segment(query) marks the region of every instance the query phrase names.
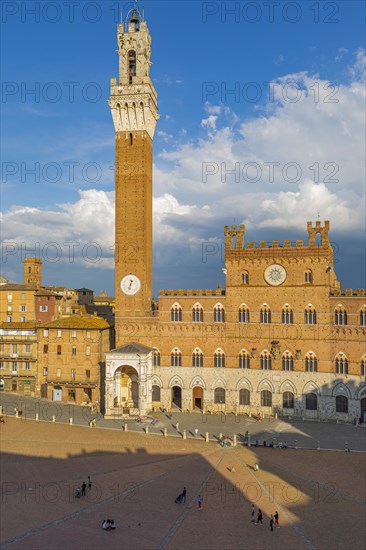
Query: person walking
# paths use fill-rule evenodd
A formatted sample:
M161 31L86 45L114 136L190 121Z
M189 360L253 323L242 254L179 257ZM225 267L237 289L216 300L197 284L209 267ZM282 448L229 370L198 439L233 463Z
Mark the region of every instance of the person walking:
M178 433L179 430L179 422L176 423L176 429Z
M185 486L182 492L182 500L185 504L186 500L186 495L187 491Z
M258 508L257 521L255 524L256 525L261 524L259 525L263 525L263 515L261 509Z
M277 528L280 528L279 523L279 516L278 511L275 511L274 517L274 521Z
M255 508L254 504L252 504L250 516L251 518L251 522L254 523L255 523Z
M85 496L86 492L86 488L87 486L84 480L81 487L81 495L84 496Z
M273 529L274 519L272 514L270 517L270 529L273 533Z
M89 474L88 479L88 490L91 490L92 484L91 476Z
M197 500L198 506L198 510L202 510L203 500L202 496L200 495L199 495Z
M194 436L197 437L199 431L196 427L194 431Z
M182 503L182 501L183 497L181 493L180 493L175 500L175 503Z

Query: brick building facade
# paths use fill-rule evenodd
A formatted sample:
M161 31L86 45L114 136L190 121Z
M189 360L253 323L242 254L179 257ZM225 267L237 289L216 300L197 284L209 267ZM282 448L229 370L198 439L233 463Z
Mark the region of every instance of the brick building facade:
M110 348L110 326L105 320L97 317L84 317L70 316L44 324L39 328L38 343L39 389L39 396L54 401L70 402L78 404L100 403L100 380L104 368L105 354Z
M38 375L38 364L37 357L38 353L37 340L37 328L40 323L30 322L21 322L17 323L3 322L0 325L0 390L20 394L32 396L36 396Z
M157 119L156 94L149 76L151 39L146 23L135 8L127 16L125 24L118 25L119 80L112 78L110 104L116 133L116 265L115 280L116 302L116 349L106 354L106 416L119 414L128 402L131 410L144 412L156 406L239 412L258 411L315 418L366 419L365 349L366 309L365 290L343 291L334 271L333 250L328 237L330 223L307 223L308 239L306 244L300 241L245 243L245 226L225 227L225 254L226 288L213 290L161 290L156 304L152 299L151 267L152 263L152 142Z

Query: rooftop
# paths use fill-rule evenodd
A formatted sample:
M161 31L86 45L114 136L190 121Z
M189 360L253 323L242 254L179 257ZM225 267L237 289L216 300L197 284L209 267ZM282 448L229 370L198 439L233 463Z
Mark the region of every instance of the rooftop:
M36 290L38 285L34 284L28 285L15 283L9 282L11 283L4 284L0 286L0 290L16 290L20 291L25 290Z
M40 326L40 321L28 321L24 322L0 322L0 329L5 330L28 330L41 327Z
M58 293L53 290L45 288L42 287L42 288L36 291L35 294L37 296L53 296L62 298L62 295Z
M69 316L46 323L42 323L42 327L47 328L54 328L77 329L107 329L110 325L102 318L94 316L90 317Z
M132 342L121 347L110 351L109 353L128 354L146 354L150 352L153 348L148 347L138 343Z

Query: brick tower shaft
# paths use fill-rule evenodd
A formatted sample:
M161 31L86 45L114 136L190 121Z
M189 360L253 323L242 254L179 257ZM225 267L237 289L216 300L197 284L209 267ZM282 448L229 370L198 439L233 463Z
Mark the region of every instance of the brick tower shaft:
M143 317L151 317L152 291L152 143L157 120L157 94L150 78L151 39L146 23L136 7L130 14L125 23L118 25L117 36L119 63L119 79L111 78L111 93L109 103L115 128L116 146L115 181L115 285L116 307L115 311L116 333L116 346L123 345L129 338L129 326Z

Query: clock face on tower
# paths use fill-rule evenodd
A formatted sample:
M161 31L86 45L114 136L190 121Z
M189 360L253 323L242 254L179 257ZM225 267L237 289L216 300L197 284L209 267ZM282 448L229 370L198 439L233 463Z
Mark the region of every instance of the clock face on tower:
M134 275L130 274L122 278L120 283L121 289L122 290L124 294L129 295L131 296L135 294L139 291L141 287L141 283L138 277Z
M273 286L277 286L282 284L286 279L287 275L286 271L284 267L278 264L272 264L265 269L264 274L264 278L267 283Z

